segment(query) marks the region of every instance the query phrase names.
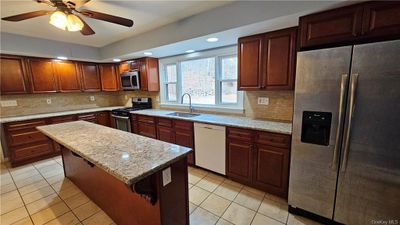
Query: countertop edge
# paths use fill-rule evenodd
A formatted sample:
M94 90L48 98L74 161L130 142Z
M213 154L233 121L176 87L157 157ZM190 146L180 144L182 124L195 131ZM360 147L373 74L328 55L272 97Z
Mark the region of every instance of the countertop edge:
M36 114L20 116L6 117L0 118L0 124L4 123L15 122L23 121L35 119L40 119L52 117L63 116L76 114L85 113L95 112L104 111L112 111L110 110L126 107L124 106L110 106L106 107L103 107L93 108L74 110L57 112L45 113Z
M160 117L165 118L182 120L201 123L206 123L210 124L227 126L240 128L257 130L288 135L292 135L292 123L288 122L280 122L264 120L260 120L248 118L242 118L244 119L251 120L255 122L262 122L260 123L267 122L281 124L289 125L291 131L285 131L278 129L274 129L262 127L247 126L243 124L234 124L223 122L209 121L200 119L196 119L196 117L193 117L189 118L173 116L160 113L160 114L147 113L145 110L137 110L139 111L135 111L129 112L132 114L150 116ZM231 117L228 115L220 115L206 114L202 114L200 115L211 116L222 116ZM158 111L168 113L173 111L164 110L160 110ZM232 118L241 119L240 117L236 116L231 116ZM151 109L154 110L158 110L156 109Z

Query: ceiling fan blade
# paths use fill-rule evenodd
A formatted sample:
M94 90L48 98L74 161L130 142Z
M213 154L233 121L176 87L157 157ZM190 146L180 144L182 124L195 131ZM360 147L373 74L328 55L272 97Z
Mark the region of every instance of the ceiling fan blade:
M27 13L20 14L12 16L2 18L2 20L11 21L15 22L20 21L37 17L46 15L51 13L54 11L46 10L38 10L40 11L35 11Z
M84 9L84 10L79 11L81 14L91 18L105 21L121 25L129 27L132 27L133 25L133 21L129 19L124 18L103 13L98 12Z
M95 33L91 27L83 20L80 16L76 15L82 22L84 25L84 26L80 32L82 33L80 34L86 35L84 36L91 35L95 34Z

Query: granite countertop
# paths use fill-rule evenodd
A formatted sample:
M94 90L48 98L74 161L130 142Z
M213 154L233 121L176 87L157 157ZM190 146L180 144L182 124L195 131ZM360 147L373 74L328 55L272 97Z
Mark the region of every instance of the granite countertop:
M76 114L103 111L110 111L114 109L122 108L125 106L115 106L111 107L102 107L86 109L78 110L66 111L49 113L37 114L21 116L7 117L0 118L0 123L16 122L34 119L46 118L50 117L61 116Z
M292 123L253 119L247 117L237 116L216 115L212 114L204 114L202 113L198 116L187 118L168 115L167 114L175 112L175 111L164 110L152 109L147 110L141 110L130 112L134 114L153 116L169 118L185 120L196 122L213 124L252 129L277 133L288 134L292 134Z
M59 124L49 125L36 127L49 137L107 172L128 185L131 185L164 167L180 159L192 151L192 149L145 137L84 121L76 121Z

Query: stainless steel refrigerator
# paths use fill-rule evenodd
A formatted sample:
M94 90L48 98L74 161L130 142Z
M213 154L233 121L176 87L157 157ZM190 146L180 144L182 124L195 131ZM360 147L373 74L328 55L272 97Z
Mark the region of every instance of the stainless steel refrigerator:
M297 56L297 66L291 156L288 202L292 209L299 209L345 224L381 224L385 221L389 224L400 224L400 40L300 52Z

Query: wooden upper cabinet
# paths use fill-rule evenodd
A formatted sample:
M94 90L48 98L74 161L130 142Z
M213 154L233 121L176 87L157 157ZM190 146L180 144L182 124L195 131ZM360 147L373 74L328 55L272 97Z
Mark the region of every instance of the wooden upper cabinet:
M140 85L140 90L145 91L158 91L160 90L159 83L159 76L158 59L154 58L153 58L148 57L140 59L137 63L139 67Z
M63 92L80 92L81 90L81 83L80 76L78 70L77 64L73 62L66 61L63 61L59 62L53 62L54 69L58 82L58 91Z
M101 91L101 84L100 77L98 69L97 64L93 63L81 63L80 65L81 77L82 87L83 91L88 92L92 92Z
M366 3L364 7L363 26L363 35L369 38L382 36L399 37L400 35L400 1L383 1L381 2L372 2Z
M328 46L334 46L340 44L354 44L378 40L392 39L400 37L400 1L372 1L349 6L313 14L300 17L299 25L300 29L300 49L307 49Z
M54 71L53 64L52 60L48 59L44 59L30 58L28 61L29 70L30 70L29 74L31 86L31 89L33 93L37 93L56 92L57 90L57 83L56 76Z
M238 46L238 64L239 68L238 79L238 90L284 90L293 89L294 85L296 50L296 41L297 27L280 30L266 33L248 37L240 38Z
M258 35L254 36L246 37L238 39L238 90L257 90L261 88L262 76L262 57L263 39L263 35Z
M120 87L119 86L119 75L117 72L117 66L114 64L100 64L99 67L100 74L101 80L101 87L103 91L119 91Z
M126 72L131 70L131 65L130 61L125 61L127 62L121 62L119 66L119 73L121 73Z
M263 63L264 68L262 87L270 90L277 89L281 90L286 89L293 89L294 85L295 70L296 58L296 45L297 27L293 27L295 28L290 28L273 32L267 33L264 42L264 55L263 59L265 60Z
M26 72L23 58L19 57L9 56L1 56L0 61L1 73L0 71L1 83L1 94L15 94L28 93L26 82Z
M342 42L355 40L357 36L361 34L362 28L362 22L363 8L359 5L354 5L352 6L344 7L339 9L335 9L315 14L300 17L299 23L300 29L300 44L302 48L312 46L327 44L334 42Z

